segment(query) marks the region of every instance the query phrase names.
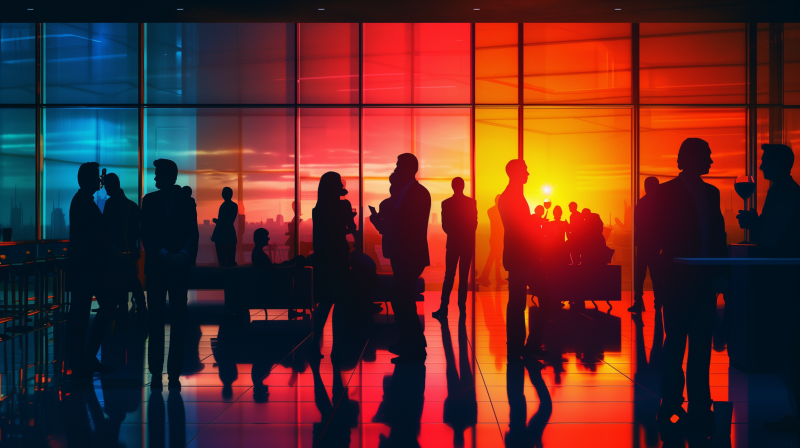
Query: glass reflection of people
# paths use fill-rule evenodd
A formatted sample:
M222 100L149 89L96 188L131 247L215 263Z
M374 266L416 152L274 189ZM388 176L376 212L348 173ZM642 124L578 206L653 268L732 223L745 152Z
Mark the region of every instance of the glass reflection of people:
M798 363L800 359L800 340L797 329L800 319L796 297L799 288L797 266L752 267L748 276L752 293L764 299L760 302L767 304L754 311L759 314L757 321L769 322L757 331L770 346L761 348L779 360L779 368L788 391L793 412L776 422L764 423L764 429L785 432L797 432L800 428L797 414L798 404ZM740 210L737 217L741 227L750 230L750 240L757 244L754 256L770 258L800 258L800 187L791 175L795 155L789 146L777 144L764 144L760 168L765 179L771 182L760 216L755 210Z
M458 328L458 346L459 356L457 368L449 326L447 320L441 320L442 339L446 363L447 396L444 402L443 422L452 428L454 432L453 447L464 447L464 430L477 424L477 403L475 381L470 360L469 345L465 320L459 319Z
M349 269L349 256L350 248L346 236L357 232L350 200L340 199L348 193L343 186L341 176L333 171L323 174L319 182L317 203L312 211L313 229L315 295L318 301L313 316L313 334L310 348L312 355L319 357L320 343L323 329L333 304L338 302L346 295L350 276Z
M507 343L508 359L531 358L541 352L540 328L543 324L544 313L537 313L538 320L531 319L531 333L526 342L525 313L527 302L527 287L533 271L537 268L535 261L539 257L531 238L531 215L529 206L523 194L523 188L529 177L527 166L523 160L513 159L506 166L506 172L509 178L509 184L501 195L498 205L505 232L504 237L503 266L509 273L509 297L507 307Z
M553 405L551 396L542 377L540 368L533 366L526 366L522 363L517 361L513 362L510 361L507 366L506 377L506 384L509 409L509 420L508 429L504 438L505 446L511 448L538 448L543 446L542 439L544 431L553 411ZM528 421L527 416L527 402L524 390L524 376L527 367L530 380L536 391L540 401L538 409Z
M662 365L663 339L664 334L661 308L655 308L655 314L653 335L649 350L649 360L647 344L644 333L644 324L640 313L633 314L632 319L635 325L635 354L636 368L633 379L636 384L641 386L634 389L633 411L634 415L634 440L641 440L640 431L644 431L645 447L658 446L659 435L656 422L656 418L660 402L655 392L659 390L660 376Z
M379 214L380 218L372 221L383 236L384 256L390 259L392 270L391 302L400 335L400 340L398 350L399 356L392 359L392 363L423 362L427 356L427 345L421 322L417 314L416 301L416 284L425 268L430 265L430 258L427 237L427 228L429 220L431 204L431 196L427 189L415 179L420 164L413 154L406 153L398 156L396 168L390 180L396 192L396 198L392 197L390 204L391 213L384 216L383 203ZM371 221L376 212L373 207L369 207L372 212Z
M490 227L490 234L489 243L490 251L480 277L476 279L476 283L485 287L491 286L490 278L493 266L495 270L495 285L499 286L508 283L502 277L501 255L503 250L503 244L504 232L501 218L499 212L498 203L500 195L495 196L495 205L487 210Z
M138 311L146 311L145 295L138 274L138 261L140 257L140 210L138 204L128 199L121 187L118 176L112 172L105 176L105 188L109 197L106 201L103 213L103 234L109 246L113 247L112 251L119 254L112 266L113 273L110 277L110 294L114 295L113 301L127 308L128 292L131 291L135 306Z
M447 235L446 250L446 269L442 289L440 308L432 313L434 318L446 318L448 314L448 307L450 295L455 281L456 269L458 269L459 278L458 295L458 306L462 317L466 317L466 304L469 282L470 270L475 248L475 232L477 228L477 205L475 199L468 197L464 194L465 182L461 177L455 177L451 183L454 195L442 202L442 228Z
M80 188L73 197L70 206L70 243L68 251L68 267L72 292L72 300L69 312L66 332L67 344L67 353L73 380L90 380L92 372L104 372L113 371L113 367L100 364L96 356L100 347L104 331L110 322L117 304L107 300L107 295L102 293L105 283L100 281L98 273L106 273L110 250L102 236L103 215L94 200L94 193L99 191L101 186L99 164L91 161L80 165L78 172L78 181ZM84 344L94 295L97 295L99 308L91 328L88 343Z
M238 205L232 201L233 191L228 187L224 187L222 190L223 203L220 205L217 218L213 218L213 222L216 224L211 237L212 242L214 242L219 265L225 267L238 265L235 260L237 237L234 225L238 215Z
M627 311L634 313L645 312L645 306L643 300L644 284L648 268L653 287L654 301L654 309L661 309L661 293L660 282L661 278L655 260L658 254L653 249L652 235L647 231L654 225L652 221L654 214L653 194L660 184L657 177L647 177L644 182L645 195L638 201L635 207L635 230L634 234L636 249L636 260L634 268L634 303Z
M373 421L383 421L390 429L389 435L380 434L378 448L414 448L421 447L418 438L421 427L421 420L423 411L426 373L426 366L422 363L400 363L395 366L393 374L384 378L384 393L382 402Z
M142 241L146 252L145 267L148 287L149 325L148 360L151 376L151 389L163 388L162 378L165 344L166 299L169 294L170 332L170 347L185 347L185 330L188 296L188 268L195 265L199 238L195 199L182 193L180 186L176 185L178 168L174 161L166 159L154 160L156 191L146 194L142 200ZM184 362L184 349L170 350L167 366L170 389L180 390L180 378Z
M727 257L727 250L724 220L720 208L720 193L716 187L704 182L701 176L709 173L712 162L710 145L700 138L688 138L681 144L677 159L678 167L681 171L678 177L659 186L654 197L656 213L653 228L654 251L659 252L658 268L662 270L664 282L663 316L665 333L661 387L662 401L658 416L659 423L666 424L674 416L681 418L684 384L687 390L689 403L687 419L690 427L699 432L705 432L713 428L709 379L713 327L716 314L716 293L724 284L720 270L712 267L683 265L673 262L674 258L685 257L692 258ZM682 366L687 347L687 337L689 346L686 376Z

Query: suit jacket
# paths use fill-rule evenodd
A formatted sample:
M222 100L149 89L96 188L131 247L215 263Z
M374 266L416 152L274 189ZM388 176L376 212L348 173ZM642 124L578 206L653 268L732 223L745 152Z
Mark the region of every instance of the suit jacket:
M105 204L103 214L103 228L104 238L109 246L113 246L122 251L130 251L132 260L138 260L140 257L139 242L140 236L140 210L138 205L129 199L121 192L118 196L110 197Z
M143 197L141 215L141 231L142 241L147 255L145 263L145 272L149 275L165 268L164 262L156 257L162 249L175 255L184 249L189 255L189 265L195 265L199 238L197 220L196 203L192 198L183 194L180 187L176 185L172 187L172 204L167 205L166 191L160 190L148 194Z
M531 242L532 220L529 206L521 189L517 191L506 188L499 199L498 206L504 230L503 266L508 271L530 268L535 256Z
M700 256L702 237L700 221L695 203L689 191L680 178L676 178L659 186L653 197L653 221L649 230L642 229L646 234L642 236L653 244L653 251L658 254L658 264L667 272L676 273L684 271L683 266L673 262L673 258L691 258ZM715 186L703 182L708 208L708 257L727 257L727 245L724 219L720 209L720 192Z
M800 226L800 187L793 179L789 179L779 183L775 183L769 188L762 212L758 218L756 227L752 232L751 238L758 244L757 251L760 257L795 258L800 256L800 234L798 230Z
M93 277L98 275L97 270L105 266L108 254L108 248L102 237L102 227L103 215L94 200L94 193L86 190L79 190L74 196L70 205L69 215L70 219L68 257L71 274L82 282L88 280L84 277Z
M476 200L466 196L453 196L443 201L441 205L441 212L442 226L444 231L447 235L447 248L451 248L451 241L458 246L459 245L474 243L476 230L478 225Z
M430 265L429 249L427 238L427 230L431 204L431 196L426 188L414 180L407 190L391 203L393 210L389 216L389 221L384 224L389 227L384 235L384 244L392 248L388 257L395 263L400 263L410 267L424 267Z

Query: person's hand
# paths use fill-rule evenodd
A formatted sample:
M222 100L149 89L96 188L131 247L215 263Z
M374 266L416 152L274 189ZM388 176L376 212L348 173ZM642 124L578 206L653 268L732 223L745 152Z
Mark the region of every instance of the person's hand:
M747 229L751 229L755 227L757 220L758 216L756 210L739 210L739 214L737 216L739 223L740 228Z
M167 250L162 248L157 255L158 259L167 260L168 260L168 256L171 255Z
M723 275L719 275L712 279L712 288L714 293L717 294L723 293L727 289L728 281L727 277Z
M172 269L177 270L182 268L187 265L188 255L185 251L182 251L177 254L171 256L169 260L169 264Z
M218 222L217 218L212 218L212 222L216 224Z

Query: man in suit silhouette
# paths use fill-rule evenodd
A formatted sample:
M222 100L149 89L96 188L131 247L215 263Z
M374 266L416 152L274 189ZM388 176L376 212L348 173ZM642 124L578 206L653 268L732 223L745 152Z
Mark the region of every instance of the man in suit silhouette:
M515 158L506 165L506 172L509 178L509 184L501 195L498 205L504 229L504 240L503 261L504 269L509 272L509 299L507 307L507 347L509 360L541 354L541 327L545 313L539 312L531 323L531 332L526 344L525 311L527 300L527 287L538 266L536 262L539 258L531 237L533 221L529 206L523 194L523 187L529 176L525 162Z
M393 210L389 217L390 221L383 223L383 227L388 228L383 239L391 239L389 246L394 248L389 255L393 273L392 284L391 302L400 335L400 355L392 359L392 363L424 361L427 355L426 349L427 345L422 326L417 314L415 298L416 292L416 284L426 266L430 265L427 237L427 229L431 205L431 194L415 178L418 168L418 159L412 154L406 153L399 156L394 174L392 188L396 190L396 197L391 204Z
M94 195L100 188L101 181L98 162L87 162L80 166L78 172L78 181L80 188L71 201L69 213L70 223L70 241L68 252L69 285L72 291L72 299L68 317L67 330L67 353L74 378L80 380L90 379L93 372L112 372L114 367L101 365L96 357L101 343L103 332L112 317L115 305L106 300L107 295L103 294L105 283L102 279L106 276L110 252L109 248L102 237L102 226L103 216L94 199ZM94 319L88 343L86 344L86 330L88 326L93 299L97 294L99 309Z
M149 326L148 364L152 376L151 388L157 389L163 387L161 375L163 367L165 332L166 300L168 292L170 300L170 351L168 364L169 388L180 390L179 378L184 364L185 326L188 296L187 276L189 267L195 265L199 236L195 200L181 193L181 187L176 184L178 169L176 163L167 159L159 159L153 162L156 169L155 179L157 191L146 194L142 201L142 239L146 254L145 269L148 290Z
M664 288L663 315L665 334L661 384L662 402L657 419L664 424L674 415L682 416L683 391L685 382L689 401L689 421L696 429L707 429L713 422L709 381L712 336L716 310L716 291L721 289L720 270L714 267L692 266L674 263L674 258L727 257L727 249L724 219L720 209L720 194L717 188L704 182L701 176L709 173L712 162L711 150L707 142L698 138L688 138L680 146L677 162L681 172L678 177L659 186L654 195L655 218L652 224L652 234L644 237L652 238L654 252L659 253L657 264L662 274ZM688 336L689 350L686 377L682 367Z
M465 317L470 268L475 248L475 232L477 228L477 205L475 199L468 197L464 195L465 182L461 177L457 177L452 180L451 185L454 192L453 196L442 202L442 228L447 235L446 250L446 269L442 289L441 304L439 309L433 313L433 318L446 318L448 313L449 297L453 287L457 267L459 272L458 303L461 317Z
M800 344L797 328L800 318L796 301L799 275L795 266L750 267L749 277L752 294L762 297L761 303L768 304L752 310L757 316L753 316L755 321L764 323L753 337L760 337L768 343L763 348L767 359L779 359L780 369L792 401L794 414L785 416L779 422L769 422L764 424L765 429L784 432L797 432L800 428L797 417L798 369L797 363L800 358ZM800 187L790 174L795 159L792 149L785 145L777 144L764 144L761 167L764 178L772 183L769 189L760 215L754 210L741 210L737 217L741 227L750 230L750 239L757 244L754 256L773 258L800 258L800 198Z
M648 268L649 268L654 294L654 307L657 311L661 306L660 273L655 267L654 259L658 254L652 250L653 245L646 230L641 232L634 232L637 255L634 271L634 303L627 311L634 313L639 313L645 311L645 306L643 300L644 284ZM649 229L652 225L653 211L653 193L659 185L659 180L655 177L647 177L644 183L645 195L638 202L635 207L635 225L637 229Z

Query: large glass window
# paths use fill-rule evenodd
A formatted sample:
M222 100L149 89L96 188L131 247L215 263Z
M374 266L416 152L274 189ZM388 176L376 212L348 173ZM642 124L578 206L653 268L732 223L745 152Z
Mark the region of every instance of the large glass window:
M545 24L524 24L524 103L603 103L607 104L630 103L631 73L631 24Z
M269 230L272 244L286 253L287 227L292 218L291 208L294 197L294 109L275 108L263 109L157 109L147 108L146 112L145 153L145 193L155 190L153 161L160 158L169 158L176 162L180 171L178 184L192 187L197 204L198 218L200 226L200 249L197 262L202 264L215 263L216 252L210 239L214 226L212 219L217 217L223 188L230 187L233 191L233 200L238 203L239 216L236 228L239 239L237 262L249 262L253 244L253 232L261 226Z
M800 23L786 23L784 26L784 77L784 104L791 105L800 105Z
M471 33L469 24L445 23L431 24L401 23L364 24L363 45L364 92L363 97L365 103L378 104L451 104L470 103L471 89Z
M12 228L12 241L35 240L35 178L36 174L35 153L35 109L0 109L0 198L0 228ZM57 215L57 210L53 208L46 211Z
M299 57L299 77L298 81L299 101L306 104L357 104L359 100L359 24L350 24L320 23L322 24L300 24L298 49Z
M570 220L569 203L576 202L579 212L587 208L599 215L604 224L603 234L609 247L615 250L611 264L622 265L622 285L629 285L632 265L631 238L631 112L630 108L612 109L591 109L537 108L524 110L524 156L531 176L525 188L525 193L532 210L546 199L550 199L553 208L548 211L548 219L552 220L555 206L560 206L563 214L562 220Z
M389 175L394 171L398 155L405 153L416 154L420 164L416 179L431 192L432 201L428 232L431 266L425 269L423 276L432 290L441 285L444 274L446 237L441 226L441 202L452 195L451 180L460 175L466 182L465 192L471 191L470 139L470 124L471 114L469 108L364 108L363 127L363 170L364 206L371 205L377 209L382 200L389 197ZM391 267L381 252L381 237L369 221L365 218L365 252L373 257L383 271L390 271Z
M646 104L744 104L746 91L746 28L744 24L666 24L648 23L640 25L640 67L641 103Z
M307 255L313 250L313 227L312 212L317 200L317 189L321 175L332 170L340 174L349 194L342 198L349 200L355 212L359 214L359 109L341 108L332 109L312 108L300 109L299 162L300 216L303 220L300 224L300 254ZM358 223L359 219L357 214L354 221ZM354 240L348 235L349 242Z
M172 24L161 23L146 25L146 101L150 104L290 104L295 102L295 51L296 31L295 24L261 24L257 23L221 24L198 23L194 24Z
M44 110L44 157L43 178L44 182L43 197L43 234L45 238L66 238L58 221L62 219L55 209L62 209L68 227L70 200L78 189L77 174L79 166L86 162L97 162L110 173L116 173L127 196L135 202L138 193L138 118L136 109L55 108ZM103 189L95 193L95 199L102 211L107 196Z
M518 70L518 47L519 25L515 23L476 23L475 28L475 102L481 104L518 104Z
M663 183L672 179L678 175L677 156L681 144L686 138L695 137L705 139L710 145L713 163L709 174L703 177L705 181L719 188L721 196L721 207L725 220L728 243L741 242L742 232L735 217L743 205L742 201L734 191L734 181L737 176L745 174L746 164L746 110L742 108L718 108L714 109L700 108L682 109L642 108L640 118L641 127L640 172L639 178L640 194L644 195L643 181L646 177L655 176Z
M0 23L0 103L11 104L30 104L35 102L35 25L31 23Z
M46 103L88 104L125 104L138 102L138 25L121 23L49 23L45 25L44 59L45 63L43 96Z

